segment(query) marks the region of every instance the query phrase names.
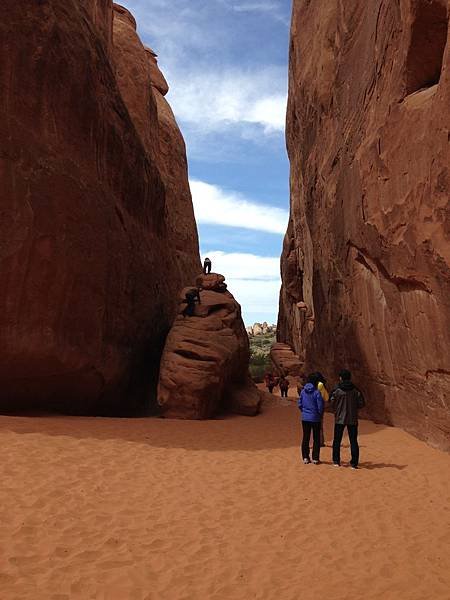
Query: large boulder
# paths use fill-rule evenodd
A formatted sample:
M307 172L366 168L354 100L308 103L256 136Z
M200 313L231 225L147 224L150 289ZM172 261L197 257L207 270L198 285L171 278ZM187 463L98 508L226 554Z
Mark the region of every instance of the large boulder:
M450 122L450 59L448 35L449 0L355 0L344 2L294 0L290 55L287 143L291 166L291 214L281 263L283 284L281 293L278 340L290 344L306 364L307 370L322 370L331 381L342 366L350 368L367 396L369 412L375 419L400 426L439 447L450 449L450 311L449 190L450 180L448 126Z
M256 415L259 411L261 400L260 393L248 376L249 348L248 338L241 316L240 306L228 291L202 290L200 294L200 303L195 305L195 315L183 317L182 312L184 304L180 304L180 311L167 338L161 362L158 390L158 401L165 417L192 419L203 419L210 418L223 410L248 415ZM182 295L191 289L186 287Z
M46 0L3 0L0 27L0 213L0 410L51 406L77 412L104 412L115 406L127 409L131 396L150 397L149 388L156 389L156 376L164 340L175 315L177 290L194 279L199 267L196 229L188 189L184 145L179 134L161 141L163 127L151 81L148 55L134 31L130 15L120 14L129 23L127 30L116 27L112 41L113 6L111 0ZM184 253L178 250L178 232L190 232L191 242ZM177 189L172 181L175 171L181 183ZM181 185L179 200L183 206L178 210L176 197ZM163 169L164 161L179 163ZM173 225L171 210L179 224Z

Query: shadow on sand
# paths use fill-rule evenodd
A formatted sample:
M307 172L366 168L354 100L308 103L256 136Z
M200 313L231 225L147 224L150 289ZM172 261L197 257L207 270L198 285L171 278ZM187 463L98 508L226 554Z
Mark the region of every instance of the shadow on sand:
M375 463L369 462L365 461L367 462L361 462L359 466L360 466L361 469L366 469L370 470L377 469L387 468L399 470L403 470L409 466L407 465L400 465L389 463Z
M0 435L9 432L31 435L64 436L76 439L111 440L122 441L168 449L181 448L190 451L202 450L215 451L269 451L273 449L300 448L301 425L296 407L270 407L264 407L262 414L256 417L228 416L206 421L195 421L173 420L161 418L128 418L76 417L57 415L31 415L0 416ZM365 421L361 423L361 446L364 447L364 436L376 434L385 427ZM325 421L325 436L328 441L332 439L333 424L332 415L327 415Z

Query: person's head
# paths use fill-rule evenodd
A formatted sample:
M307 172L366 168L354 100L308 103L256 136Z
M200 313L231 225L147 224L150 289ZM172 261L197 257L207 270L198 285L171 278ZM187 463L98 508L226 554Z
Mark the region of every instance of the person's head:
M308 383L312 384L316 388L319 381L316 373L310 373L312 374L308 375L307 382Z
M345 369L344 369L340 371L339 374L340 379L342 382L351 381L351 373L349 370Z
M321 372L317 372L314 374L316 377L318 382L320 382L324 384L326 383L326 379L325 378L322 374Z

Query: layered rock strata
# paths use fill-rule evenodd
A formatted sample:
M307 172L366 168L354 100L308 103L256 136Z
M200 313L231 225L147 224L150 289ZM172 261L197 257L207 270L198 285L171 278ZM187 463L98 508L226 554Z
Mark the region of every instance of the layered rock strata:
M449 3L445 0L385 0L342 2L294 0L290 55L287 143L291 166L291 214L282 257L282 290L280 299L279 340L289 344L305 360L307 370L322 370L333 380L339 367L348 366L367 395L370 414L378 420L398 425L437 446L450 450L450 286L449 201L450 159L449 148L450 100Z
M140 42L128 11L113 8L112 0L49 0L45 2L4 0L0 30L0 180L2 188L0 230L0 409L57 408L78 412L104 412L115 406L126 408L132 396L148 397L150 388L156 386L156 375L164 340L175 315L178 289L192 281L199 269L197 235L188 187L184 143L167 105L160 109L161 75L156 76L154 59Z
M219 412L228 411L251 416L259 412L261 401L261 394L249 377L248 373L249 357L249 342L241 316L240 307L230 292L224 289L224 277L213 273L197 278L197 284L201 285L200 302L196 304L194 315L184 317L182 313L184 305L180 302L180 311L167 338L161 362L160 376L158 388L158 401L165 417L192 419L205 419L213 417ZM182 295L184 297L189 288L185 288Z
M298 378L304 374L304 366L297 355L293 351L289 345L282 343L276 343L272 345L270 352L270 358L274 373L279 376L291 376L295 378Z

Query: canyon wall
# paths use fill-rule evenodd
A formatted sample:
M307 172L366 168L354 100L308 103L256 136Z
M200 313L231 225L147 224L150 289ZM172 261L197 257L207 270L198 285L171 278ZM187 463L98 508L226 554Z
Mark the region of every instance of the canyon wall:
M305 370L321 370L334 382L339 368L348 367L367 396L369 415L377 420L402 427L434 445L450 450L450 261L449 198L450 176L450 51L447 0L356 0L352 2L320 0L294 0L290 55L287 143L291 166L291 214L281 262L283 284L280 297L279 341L289 343L305 362Z
M167 92L153 53L144 47L137 36L133 16L108 0L21 0L4 0L0 28L0 278L0 410L53 407L76 412L126 411L156 391L158 367L164 340L176 314L179 289L193 283L200 269L197 234L188 184L184 143L172 113L161 93Z

